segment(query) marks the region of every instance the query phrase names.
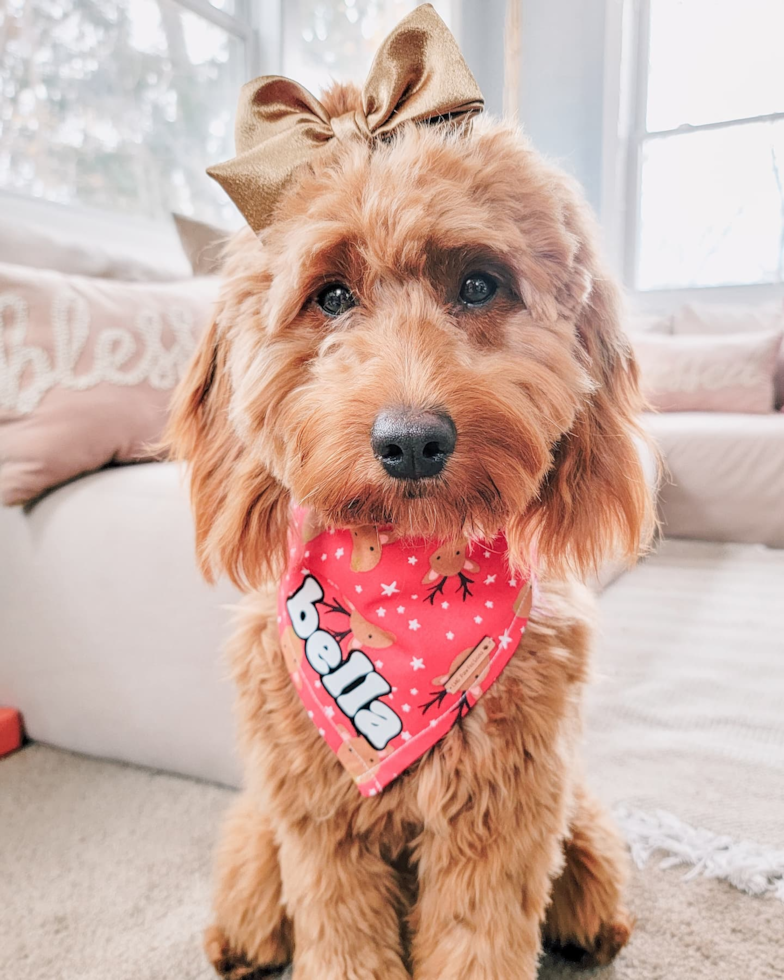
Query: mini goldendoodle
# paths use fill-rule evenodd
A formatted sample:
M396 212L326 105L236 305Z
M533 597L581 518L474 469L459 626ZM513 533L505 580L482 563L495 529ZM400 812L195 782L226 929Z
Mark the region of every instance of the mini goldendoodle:
M534 980L543 943L588 964L608 963L629 938L633 920L623 904L626 854L611 822L585 788L579 762L580 718L594 619L591 599L578 579L609 555L635 558L652 528L651 502L636 446L640 402L635 365L619 325L619 296L597 257L593 225L574 183L537 154L516 128L481 115L482 100L452 38L429 5L404 20L381 48L364 90L336 84L318 101L293 81L262 78L244 88L237 127L239 157L213 171L249 220L228 249L218 310L177 396L168 438L190 465L199 557L207 578L224 571L248 594L230 649L247 781L229 815L218 855L214 919L205 946L218 972L238 979L293 960L295 980Z

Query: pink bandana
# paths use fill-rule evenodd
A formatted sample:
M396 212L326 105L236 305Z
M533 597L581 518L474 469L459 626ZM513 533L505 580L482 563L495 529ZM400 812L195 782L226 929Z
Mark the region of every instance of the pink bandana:
M491 543L467 545L464 540L439 545L420 539L396 539L394 533L370 527L325 531L309 528L305 510L294 511L290 542L290 560L278 593L278 620L283 652L293 682L309 716L365 796L374 796L431 748L497 679L516 649L533 603L531 583L509 572L505 558L506 542L502 535Z

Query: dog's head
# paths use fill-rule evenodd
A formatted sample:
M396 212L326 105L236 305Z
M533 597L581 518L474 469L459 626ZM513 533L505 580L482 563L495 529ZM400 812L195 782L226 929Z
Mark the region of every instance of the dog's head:
M553 568L590 569L609 551L634 556L650 523L650 500L634 440L640 403L634 361L619 324L618 296L597 259L593 226L575 183L541 159L516 129L481 118L470 127L404 125L388 142L344 141L304 169L279 201L274 220L259 240L247 229L230 245L218 312L178 393L170 431L173 446L190 462L199 554L206 574L222 568L242 585L255 585L278 568L284 553L291 500L311 508L323 524L338 526L393 525L397 534L453 539L507 532L511 560L524 565L535 547L540 562ZM338 85L322 101L334 116L359 106L358 90Z

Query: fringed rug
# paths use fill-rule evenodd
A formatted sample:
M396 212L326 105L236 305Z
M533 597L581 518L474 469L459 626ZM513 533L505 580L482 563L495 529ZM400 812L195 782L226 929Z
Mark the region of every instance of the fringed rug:
M595 660L595 681L588 694L586 757L591 783L615 809L639 866L652 859L684 867L687 880L697 875L723 879L752 895L772 895L784 900L784 551L753 546L673 541L663 542L656 555L611 586L601 598L602 633Z

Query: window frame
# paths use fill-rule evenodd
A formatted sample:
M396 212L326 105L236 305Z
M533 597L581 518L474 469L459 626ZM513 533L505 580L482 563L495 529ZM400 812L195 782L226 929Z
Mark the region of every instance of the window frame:
M112 245L126 233L137 243L141 251L147 246L154 253L177 242L171 222L142 215L96 208L81 203L65 204L0 188L0 208L5 200L22 222L28 216L31 223L40 223L45 212L50 215L52 227L65 230L66 226L79 230L99 244ZM282 46L281 25L281 7L284 0L235 0L237 14L228 14L214 6L207 0L163 0L168 3L202 17L241 40L244 45L244 74L248 80L262 74L274 74L279 72Z
M784 120L784 111L774 113L701 124L685 124L669 130L648 130L647 123L651 0L606 0L604 105L605 117L603 140L604 166L601 215L613 264L640 308L668 309L688 300L761 302L784 296L784 282L741 284L640 290L636 287L640 251L642 163L645 144L652 139L727 128L757 122Z

